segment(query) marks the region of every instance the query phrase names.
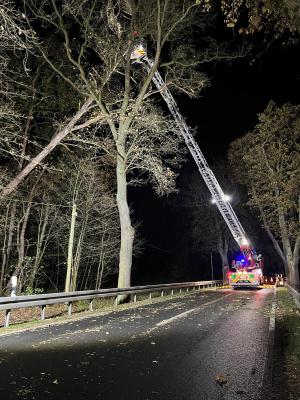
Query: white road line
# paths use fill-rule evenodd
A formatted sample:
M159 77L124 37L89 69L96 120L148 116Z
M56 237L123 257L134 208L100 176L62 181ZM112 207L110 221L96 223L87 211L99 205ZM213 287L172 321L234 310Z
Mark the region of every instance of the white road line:
M271 308L270 317L269 328L269 332L274 331L275 329L275 324L276 306L276 288L274 294L273 303Z
M276 319L276 287L275 285L274 291L272 303L272 306L270 312L269 330L269 338L271 334L272 336L273 334L273 343L274 341L275 321ZM273 347L273 344L272 345Z
M233 294L231 293L211 301L203 304L196 308L186 311L168 319L163 320L155 325L158 327L163 326L164 326L174 321L182 318L189 314L198 310L202 308L203 307L207 306L222 300L226 297L227 297Z
M275 336L276 309L276 285L274 291L271 310L270 311L270 317L268 331L268 341L266 350L265 355L265 362L262 382L263 382L262 388L261 399L266 397L270 390L272 385L272 379L273 357L273 352Z

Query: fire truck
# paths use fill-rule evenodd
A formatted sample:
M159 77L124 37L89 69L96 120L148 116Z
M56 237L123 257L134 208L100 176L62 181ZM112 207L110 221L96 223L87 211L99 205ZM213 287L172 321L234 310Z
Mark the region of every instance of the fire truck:
M262 284L263 278L262 272L263 264L262 258L250 243L242 226L237 216L230 203L230 197L224 193L213 172L210 168L203 154L178 108L176 102L159 72L156 70L153 76L152 80L168 107L171 114L176 122L179 129L204 181L206 184L211 194L213 203L215 203L224 220L241 250L242 258L234 260L227 273L228 282L233 287L257 287ZM132 63L142 64L148 74L152 69L154 62L149 58L143 45L140 44L136 46L131 54Z

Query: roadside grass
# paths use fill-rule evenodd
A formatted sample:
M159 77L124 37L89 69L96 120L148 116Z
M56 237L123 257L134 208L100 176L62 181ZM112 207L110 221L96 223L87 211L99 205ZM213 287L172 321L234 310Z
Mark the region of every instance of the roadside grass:
M72 321L83 317L87 318L101 314L106 314L112 312L116 312L149 304L160 302L174 298L178 298L198 292L193 290L188 291L176 292L171 297L171 290L164 291L163 297L160 292L151 292L151 299L149 298L149 294L145 293L137 295L136 302L133 302L133 295L130 302L116 306L114 298L99 298L93 300L93 311L89 311L89 301L86 300L73 302L71 317L67 315L67 304L60 304L48 305L46 308L45 320L40 320L40 315L41 311L39 307L22 308L13 310L11 311L10 324L8 328L4 327L5 312L0 310L0 335L40 327L47 326L51 324L58 324ZM201 289L201 292L214 290L216 289Z
M292 297L289 294L286 288L281 288L277 290L275 342L273 360L272 399L289 400L300 400L300 310L296 307Z

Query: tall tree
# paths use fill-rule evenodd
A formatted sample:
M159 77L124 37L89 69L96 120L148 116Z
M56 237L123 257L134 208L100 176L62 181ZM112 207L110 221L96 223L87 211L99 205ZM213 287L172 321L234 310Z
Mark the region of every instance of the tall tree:
M263 225L269 236L284 265L286 274L292 284L299 285L300 224L300 182L299 178L300 170L300 107L285 103L281 108L271 101L264 112L259 115L259 121L254 130L231 144L229 156L238 180L247 187L250 199L249 205L259 211Z
M114 1L65 1L62 7L54 0L41 4L32 0L26 3L29 8L29 12L46 26L54 28L63 47L65 57L76 73L72 80L61 65L61 60L52 56L48 48L41 46L42 55L57 74L82 96L91 99L91 106L97 106L97 115L104 118L107 128L98 131L95 136L103 138L104 145L100 146L104 151L108 149L116 171L117 190L116 194L121 226L121 240L118 287L130 286L130 276L134 235L127 198L127 184L139 184L150 181L159 195L173 191L176 174L172 169L178 167L182 161L181 138L176 132L175 126L159 112L156 104L150 97L154 92L151 86L151 81L162 56L167 79L165 83L193 96L206 82L204 75L196 71L194 66L204 58L203 52L194 53L191 43L184 47L174 38L187 38L190 34L191 25L195 20L195 26L205 27L205 18L202 12L206 10L205 2L183 1L128 1L124 2ZM141 40L147 40L147 47L154 57L154 64L148 73L131 65L130 56L135 46ZM78 34L74 36L76 29Z

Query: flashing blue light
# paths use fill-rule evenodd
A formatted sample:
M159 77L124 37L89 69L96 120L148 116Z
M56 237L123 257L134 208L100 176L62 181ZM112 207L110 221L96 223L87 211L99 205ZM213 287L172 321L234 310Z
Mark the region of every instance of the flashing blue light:
M247 261L244 257L243 255L237 255L239 256L235 257L236 262L238 262L242 264L246 264L247 262Z

